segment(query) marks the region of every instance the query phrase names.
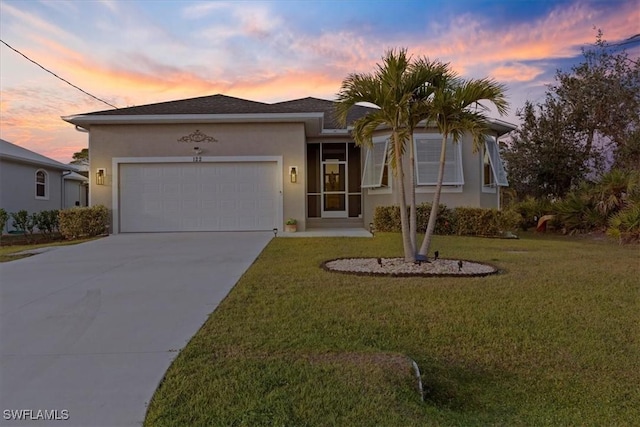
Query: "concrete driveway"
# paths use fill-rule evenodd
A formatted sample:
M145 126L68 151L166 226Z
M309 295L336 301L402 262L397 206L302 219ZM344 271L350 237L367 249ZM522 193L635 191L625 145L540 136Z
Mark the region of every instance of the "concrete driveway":
M143 421L148 402L171 362L230 290L274 235L270 232L122 234L78 245L61 247L21 260L0 264L0 425L115 426L139 426ZM15 421L20 416L26 421Z

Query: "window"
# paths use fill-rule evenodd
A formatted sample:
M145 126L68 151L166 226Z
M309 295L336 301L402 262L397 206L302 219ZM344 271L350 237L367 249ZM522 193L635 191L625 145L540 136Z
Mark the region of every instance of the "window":
M491 188L495 187L495 181L490 162L488 148L487 150L486 145L483 149L484 154L483 157L483 186L486 187L491 187Z
M416 179L417 185L430 186L428 185L436 186L439 169L442 136L438 134L431 134L427 135L414 135L416 170ZM454 185L458 186L464 184L460 144L454 144L451 138L447 142L445 161L445 167L443 181L443 185Z
M36 199L48 199L48 174L43 170L37 170L35 176L35 195Z
M483 184L485 187L508 186L508 181L501 157L500 156L498 145L494 137L486 137L485 142L483 160Z
M383 138L375 138L372 142L372 147L368 148L365 160L364 171L362 181L362 188L372 188L389 187L389 178L387 158L388 148L388 137Z

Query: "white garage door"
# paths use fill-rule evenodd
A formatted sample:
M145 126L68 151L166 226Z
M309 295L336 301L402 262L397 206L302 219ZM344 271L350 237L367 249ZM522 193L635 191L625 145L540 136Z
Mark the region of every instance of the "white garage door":
M271 230L277 226L278 205L277 162L231 162L225 163L120 164L120 232L213 231L232 231Z

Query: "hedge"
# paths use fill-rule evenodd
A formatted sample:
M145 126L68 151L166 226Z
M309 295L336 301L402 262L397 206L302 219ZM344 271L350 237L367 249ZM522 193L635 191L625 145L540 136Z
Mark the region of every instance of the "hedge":
M438 217L436 221L435 234L444 235L495 236L501 236L504 232L515 230L520 222L520 215L516 212L505 210L459 207L450 209L440 204ZM381 232L401 232L400 210L398 205L376 207L374 214L374 229ZM416 214L418 233L425 233L429 218L431 206L428 202L416 206Z
M60 232L66 239L73 239L81 237L89 237L104 234L109 223L109 211L105 206L100 205L91 207L76 207L60 211L59 216L59 226Z

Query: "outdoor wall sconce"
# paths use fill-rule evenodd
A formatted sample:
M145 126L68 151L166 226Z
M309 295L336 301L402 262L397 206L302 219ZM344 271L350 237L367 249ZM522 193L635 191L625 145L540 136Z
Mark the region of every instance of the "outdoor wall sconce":
M296 166L292 166L289 168L290 182L293 183L297 183L297 177L298 173L297 171L298 167Z
M197 156L201 154L202 154L202 149L199 147L197 146L193 148L194 154Z
M96 184L99 185L104 185L105 183L106 169L104 168L98 168L96 174Z

